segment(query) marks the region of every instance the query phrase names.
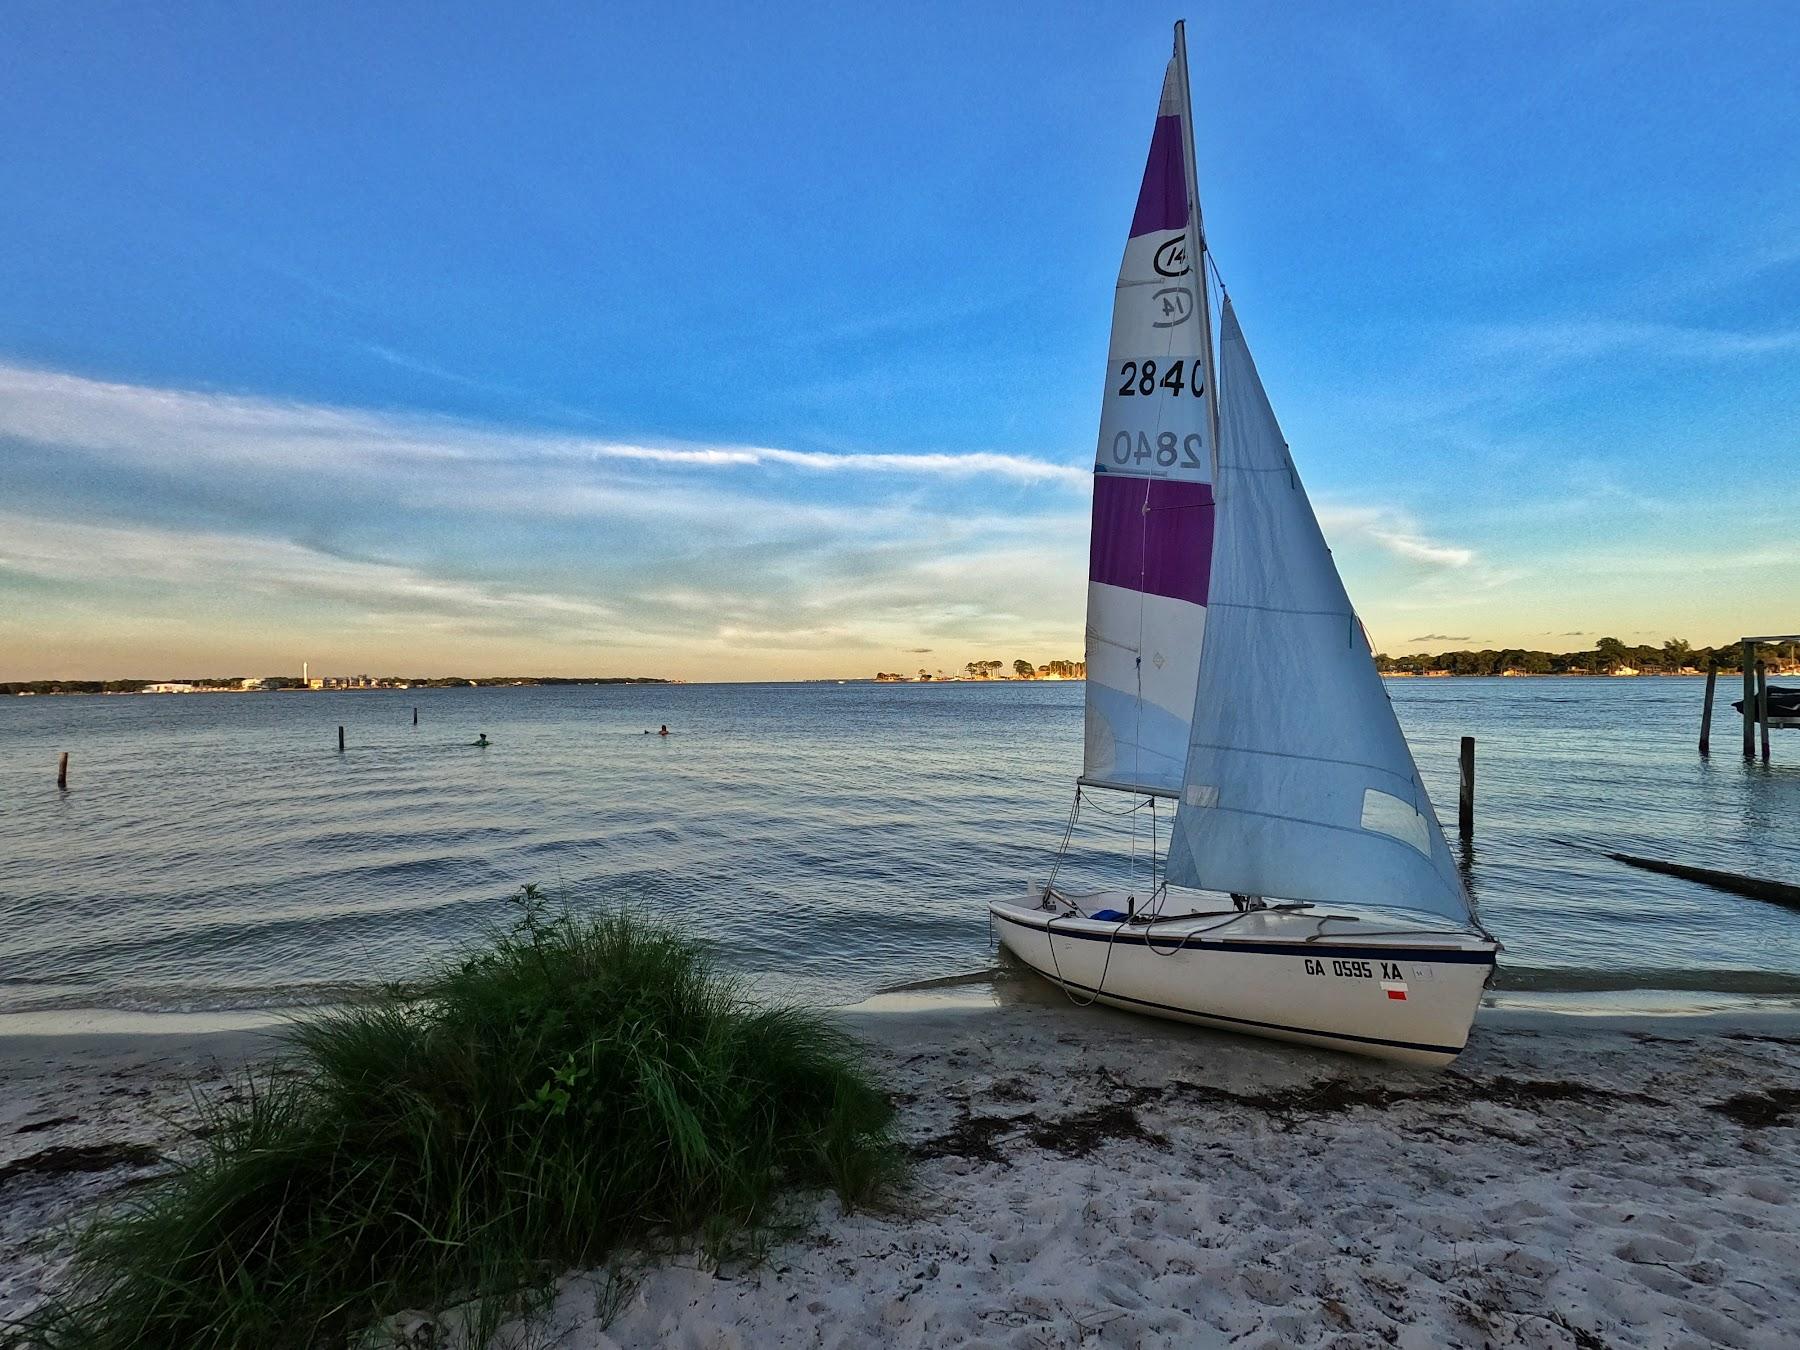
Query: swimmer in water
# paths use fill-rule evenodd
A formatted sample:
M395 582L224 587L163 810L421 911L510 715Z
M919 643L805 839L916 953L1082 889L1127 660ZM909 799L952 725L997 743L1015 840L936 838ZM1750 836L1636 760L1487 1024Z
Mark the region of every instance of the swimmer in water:
M471 743L474 747L487 748L490 744L489 740L484 732L478 734L478 738L475 742Z
M671 734L666 724L663 724L658 734L665 737Z

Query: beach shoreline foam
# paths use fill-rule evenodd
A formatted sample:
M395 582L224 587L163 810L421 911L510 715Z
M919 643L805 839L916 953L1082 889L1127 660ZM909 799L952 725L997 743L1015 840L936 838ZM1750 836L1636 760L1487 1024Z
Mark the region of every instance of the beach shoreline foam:
M539 1342L576 1347L687 1346L1449 1346L1792 1345L1800 1315L1800 1012L1760 1006L1684 1015L1508 1006L1483 1010L1467 1052L1448 1071L1428 1072L1071 1006L1056 991L1000 978L891 993L838 1014L865 1041L900 1106L902 1133L915 1158L916 1186L897 1213L840 1215L833 1200L811 1206L806 1234L774 1245L761 1265L719 1269L690 1258L649 1264L621 1300L606 1275L573 1275L561 1282ZM23 1313L66 1271L70 1225L180 1149L195 1090L225 1090L239 1068L277 1047L269 1028L164 1029L154 1034L0 1035L0 1068L11 1087L0 1114L0 1317Z

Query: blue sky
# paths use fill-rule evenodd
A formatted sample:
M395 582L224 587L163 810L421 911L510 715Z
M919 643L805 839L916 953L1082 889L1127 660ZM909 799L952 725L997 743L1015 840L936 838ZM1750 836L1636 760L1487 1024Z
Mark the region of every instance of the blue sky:
M0 677L336 670L626 672L713 678L819 676L1080 654L1088 488L1111 297L1176 11L1151 6L395 6L19 5L0 16ZM1800 622L1800 8L1785 4L1212 5L1190 16L1199 167L1210 240L1349 586L1380 648L1589 645L1596 635L1714 641Z

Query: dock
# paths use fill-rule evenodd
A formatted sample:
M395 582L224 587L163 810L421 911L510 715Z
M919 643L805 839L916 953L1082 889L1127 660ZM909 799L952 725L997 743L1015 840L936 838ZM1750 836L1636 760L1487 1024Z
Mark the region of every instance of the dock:
M1739 648L1743 691L1740 705L1743 757L1747 760L1756 760L1760 748L1760 760L1766 764L1770 759L1770 719L1767 663L1758 656L1758 648L1767 645L1800 642L1800 634L1744 636L1735 643ZM1715 657L1708 666L1698 749L1702 756L1710 755L1710 737L1719 664Z

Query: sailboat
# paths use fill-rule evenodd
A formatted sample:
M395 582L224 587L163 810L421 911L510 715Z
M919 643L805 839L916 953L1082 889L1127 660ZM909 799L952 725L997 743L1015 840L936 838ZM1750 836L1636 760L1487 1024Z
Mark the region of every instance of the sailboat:
M1222 280L1216 345L1208 273L1216 280L1199 211L1184 34L1179 23L1118 279L1094 479L1087 620L1084 761L1056 870L1026 896L990 903L997 938L1007 950L1083 1004L1095 1002L1224 1030L1439 1067L1462 1051L1500 948L1476 916L1272 409ZM1076 893L1055 883L1083 804L1104 796L1133 813L1176 804L1165 859L1144 886Z

